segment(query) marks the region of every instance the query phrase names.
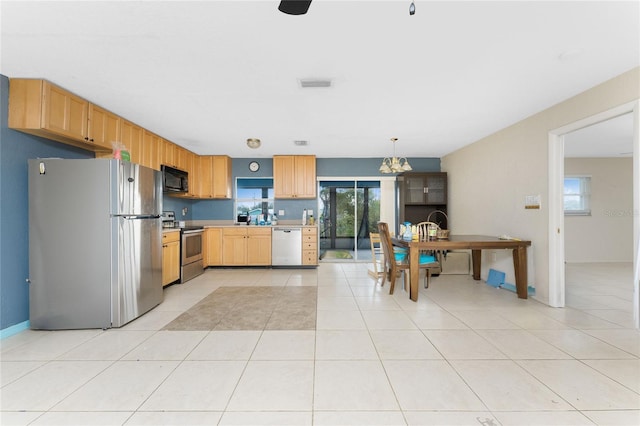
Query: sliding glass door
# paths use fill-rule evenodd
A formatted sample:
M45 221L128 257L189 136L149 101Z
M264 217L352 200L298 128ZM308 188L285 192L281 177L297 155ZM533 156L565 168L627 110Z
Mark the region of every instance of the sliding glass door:
M320 260L327 261L366 261L371 260L371 252L369 236L369 232L377 232L377 223L380 217L380 182L367 180L353 180L349 181L320 181L319 214L320 248Z

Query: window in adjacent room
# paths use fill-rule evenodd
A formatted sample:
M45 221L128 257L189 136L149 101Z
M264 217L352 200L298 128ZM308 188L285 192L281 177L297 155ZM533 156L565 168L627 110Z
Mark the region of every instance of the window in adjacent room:
M254 218L258 215L262 214L267 215L272 215L274 211L274 201L273 178L237 178L236 185L235 210L237 215L242 214L248 214Z
M564 179L564 209L565 215L591 215L591 210L590 201L591 193L590 189L591 183L591 176L566 176Z

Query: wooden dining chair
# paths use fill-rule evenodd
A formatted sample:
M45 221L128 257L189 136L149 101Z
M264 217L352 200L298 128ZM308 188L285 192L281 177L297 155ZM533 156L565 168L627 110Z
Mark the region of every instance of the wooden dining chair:
M446 257L446 252L443 252L431 250L425 250L421 251L421 255L422 254L435 257L439 264L435 267L430 269L430 273L437 275L441 273L441 264L440 262L443 256ZM428 236L428 231L429 225L433 225L436 229L437 234L441 229L438 223L429 221L424 221L416 224L418 231L419 237L422 239L426 239Z
M379 233L370 232L369 234L371 249L373 269L368 271L368 274L373 277L376 281L380 278L384 276L385 272L384 256L382 250L380 237Z
M393 294L395 286L395 282L399 271L402 271L404 282L407 283L407 272L410 266L408 256L408 252L395 253L387 223L383 222L378 222L378 227L380 235L381 243L384 255L384 263L387 274L384 274L382 280L382 286L388 277L390 284L390 289L389 294ZM440 265L433 256L427 256L421 255L420 260L419 269L426 269L425 278L425 289L429 286L431 273L429 269Z

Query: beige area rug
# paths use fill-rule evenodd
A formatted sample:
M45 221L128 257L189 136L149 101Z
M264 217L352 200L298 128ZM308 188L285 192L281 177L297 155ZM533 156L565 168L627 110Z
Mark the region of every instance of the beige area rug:
M167 325L164 329L178 331L215 330L316 330L317 287L305 286L297 287L220 287Z

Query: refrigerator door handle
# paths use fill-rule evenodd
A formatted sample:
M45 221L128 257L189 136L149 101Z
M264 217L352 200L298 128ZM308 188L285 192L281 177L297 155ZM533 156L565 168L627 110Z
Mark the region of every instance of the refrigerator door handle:
M130 220L145 219L158 219L162 216L158 215L112 215L112 217L118 217Z

